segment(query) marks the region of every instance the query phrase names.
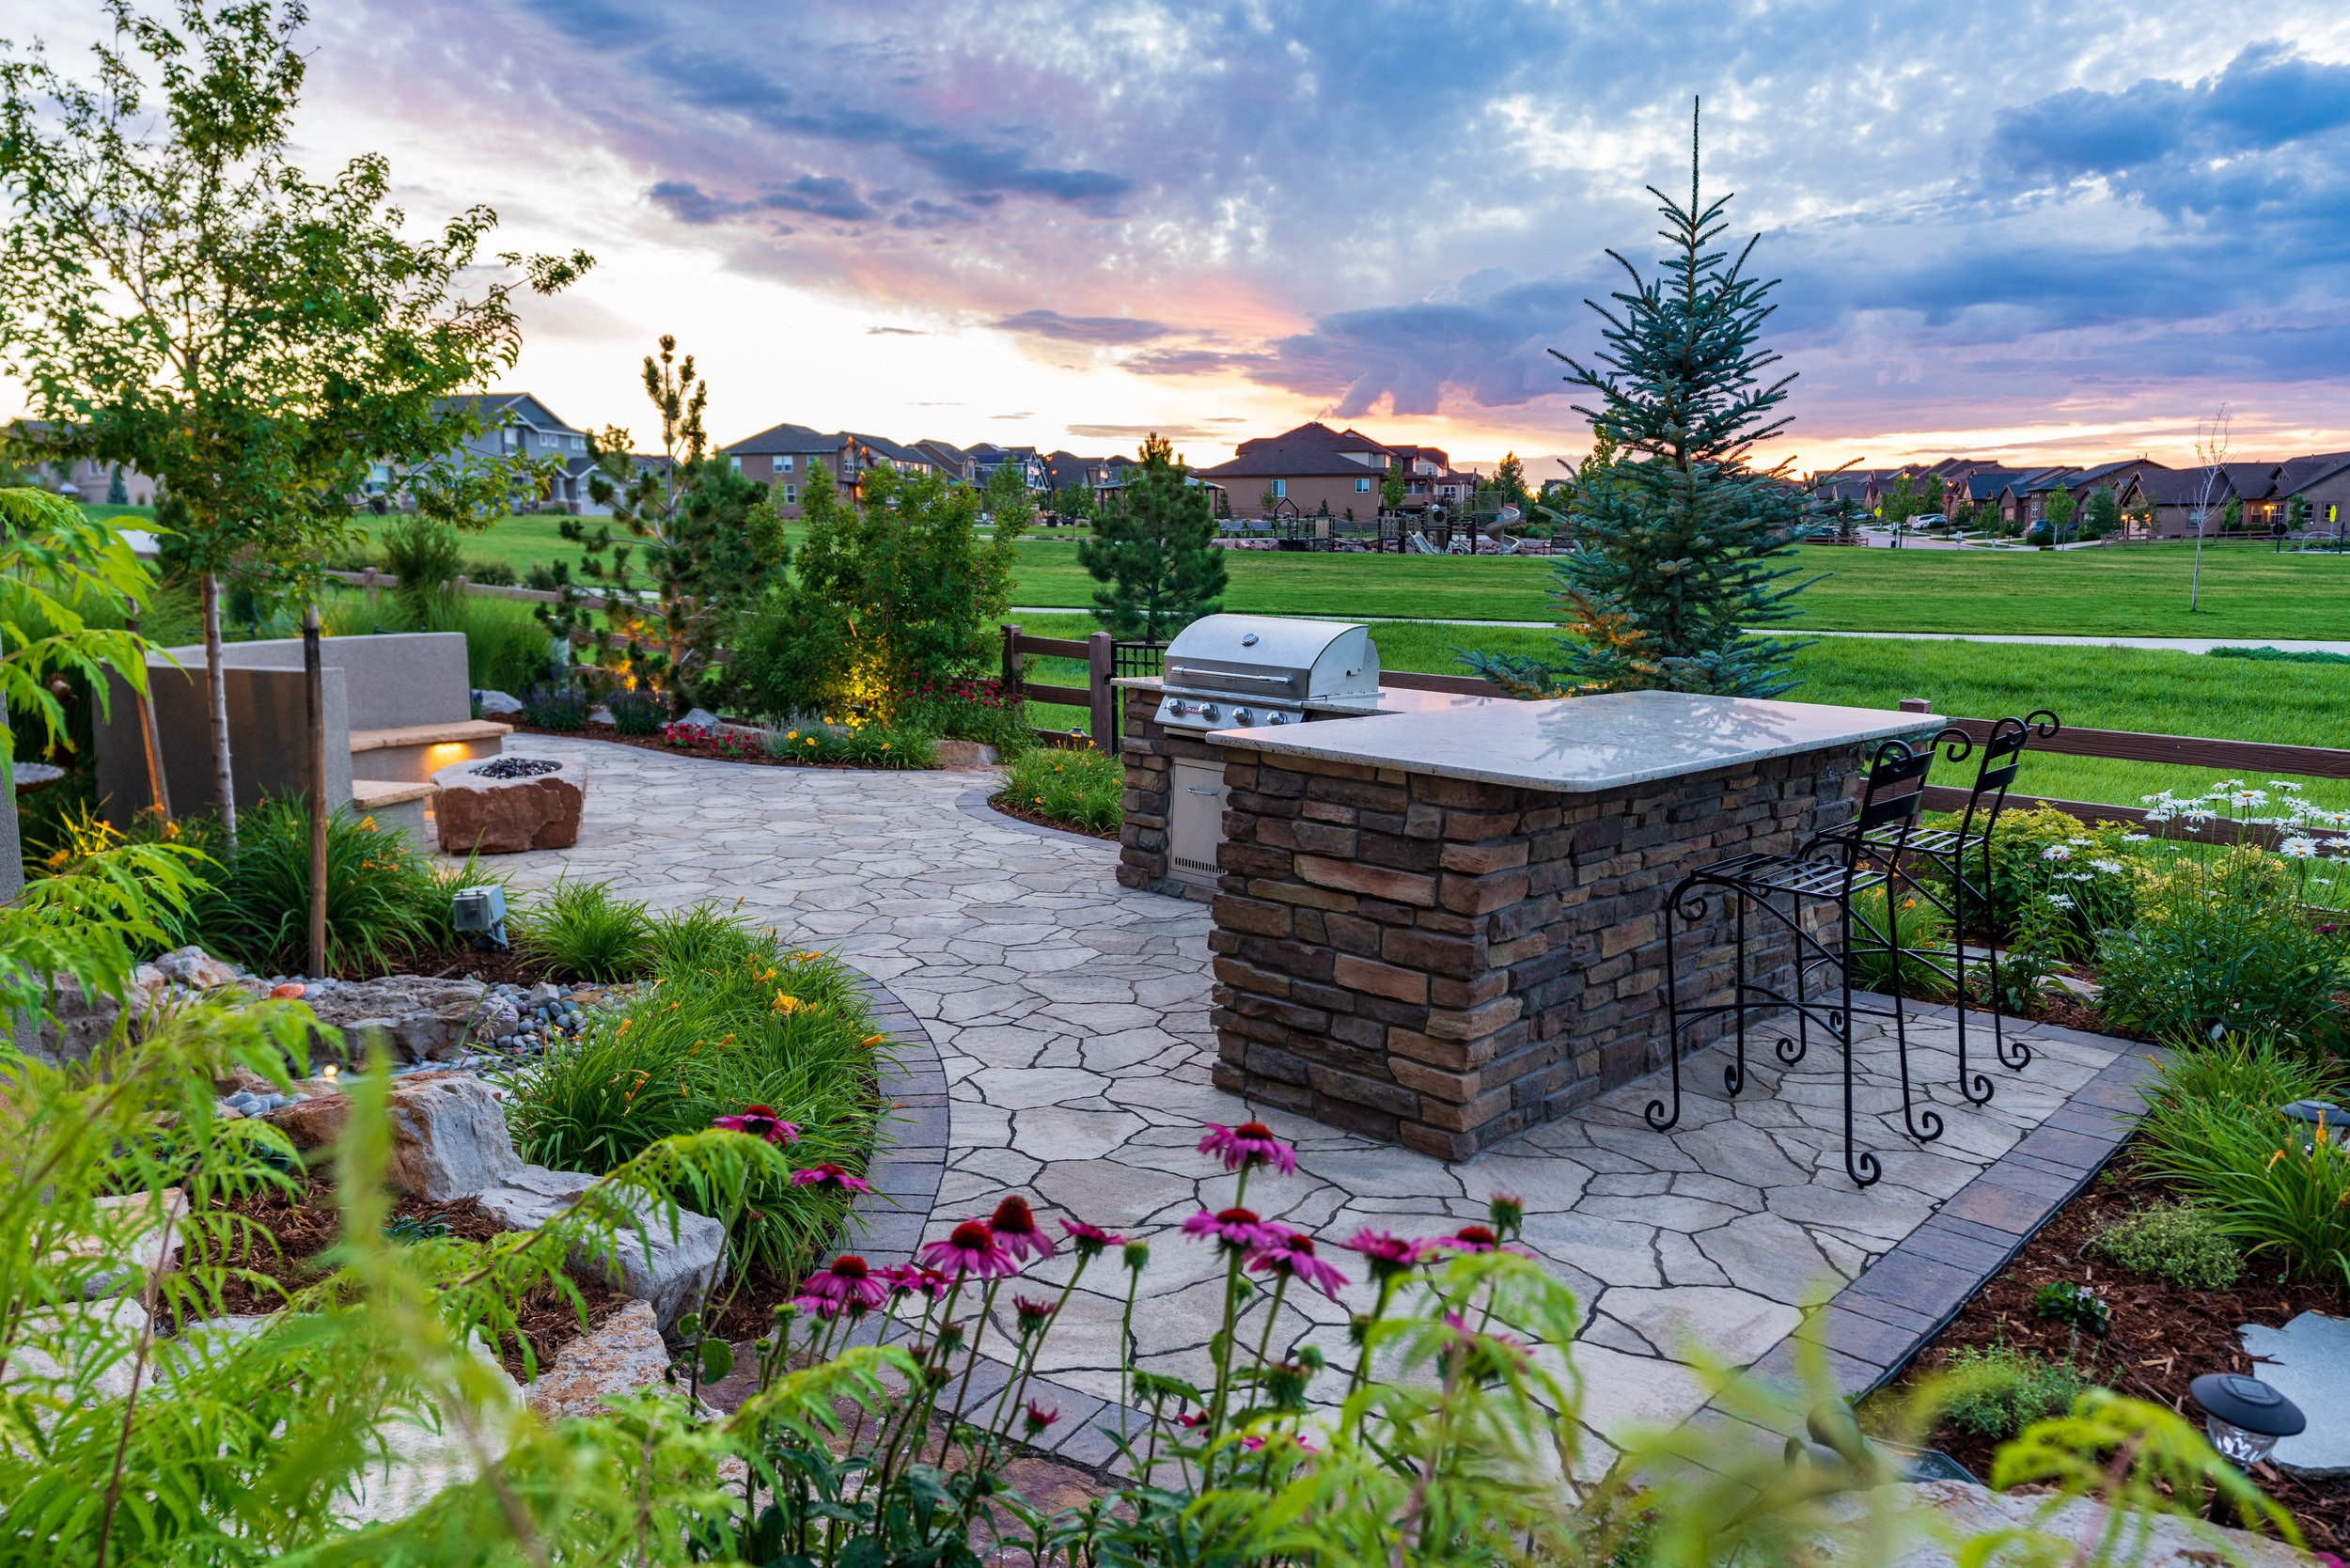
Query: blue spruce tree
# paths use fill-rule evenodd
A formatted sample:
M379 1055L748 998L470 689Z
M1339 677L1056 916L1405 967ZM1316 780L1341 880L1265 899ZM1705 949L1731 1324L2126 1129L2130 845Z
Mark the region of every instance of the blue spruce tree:
M1554 349L1570 384L1596 396L1575 409L1619 447L1612 464L1575 491L1567 521L1575 547L1556 562L1553 600L1567 626L1555 662L1465 651L1467 664L1517 697L1542 697L1646 688L1763 698L1790 689L1789 660L1801 644L1745 635L1749 629L1783 620L1799 588L1787 559L1806 529L1801 496L1780 467L1755 469L1751 448L1792 422L1774 413L1795 376L1762 379L1779 356L1757 346L1774 285L1747 275L1753 238L1731 258L1717 242L1728 198L1700 199L1696 114L1693 110L1691 190L1685 206L1654 188L1672 251L1653 282L1610 249L1632 281L1608 306L1587 301L1605 321L1604 347L1590 366Z

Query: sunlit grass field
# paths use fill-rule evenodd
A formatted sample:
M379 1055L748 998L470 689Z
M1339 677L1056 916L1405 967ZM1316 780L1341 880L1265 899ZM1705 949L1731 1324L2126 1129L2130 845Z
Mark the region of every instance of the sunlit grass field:
M1980 552L1805 547L1794 559L1802 573L1820 577L1798 599L1794 625L1832 630L2251 638L2350 638L2350 555L2278 555L2264 544L2233 542L2204 548L2201 610L2187 611L2192 546L2166 544L2092 550ZM1449 557L1236 551L1228 555L1227 610L1260 613L1516 620L1548 620L1550 563L1542 557ZM1017 604L1085 608L1095 588L1066 542L1024 543Z

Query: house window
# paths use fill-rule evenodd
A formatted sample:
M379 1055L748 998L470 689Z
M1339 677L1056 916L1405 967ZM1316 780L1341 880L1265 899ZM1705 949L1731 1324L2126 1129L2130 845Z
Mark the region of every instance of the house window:
M732 472L739 475L742 471L742 459L738 456L729 458L729 464Z
M499 435L501 448L507 451L515 450L519 444L519 431L511 426L500 427Z
M1287 494L1285 479L1277 478L1271 482L1271 492L1275 498L1278 499L1285 498Z
M798 490L796 485L791 483L785 483L781 488L782 504L789 506L798 504Z
M1359 494L1369 494L1371 488L1371 481L1367 478L1358 478L1354 480L1355 493Z
M789 474L794 471L794 458L789 454L774 458L774 470L777 473Z

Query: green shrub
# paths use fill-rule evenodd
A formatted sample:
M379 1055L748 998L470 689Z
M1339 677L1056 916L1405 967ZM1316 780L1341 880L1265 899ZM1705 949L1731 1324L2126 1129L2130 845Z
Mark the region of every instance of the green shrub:
M463 562L462 573L470 583L493 586L511 587L517 583L517 577L514 569L503 560L492 558L469 558Z
M2241 1250L2207 1212L2190 1202L2161 1203L2141 1209L2098 1232L2090 1246L2095 1255L2128 1272L2153 1277L2189 1290L2225 1290L2240 1277L2243 1262Z
M2120 1026L2166 1040L2200 1040L2226 1033L2271 1033L2317 1045L2339 1045L2345 1034L2345 1017L2334 995L2344 985L2345 949L2340 934L2316 931L2306 918L2280 860L2246 849L2207 860L2181 859L2145 879L2131 925L2104 932L2098 943L2102 1012Z
M2026 811L2007 810L1998 820L1991 843L1989 901L1992 923L2003 936L2012 936L2032 919L2036 904L2055 894L2065 916L2046 933L2068 956L2086 955L2099 931L2130 922L2142 855L2125 824L2101 823L2093 826L2049 806Z
M804 763L834 763L880 769L925 769L936 766L934 739L924 731L896 727L838 725L808 722L768 729L764 749L776 759Z
M1920 893L1904 888L1898 903L1891 906L1894 932L1904 955L1899 965L1903 995L1909 997L1931 998L1951 996L1953 988L1947 957L1939 961L1942 968L1923 958L1909 956L1919 950L1949 947L1951 920ZM1854 985L1889 994L1893 986L1896 966L1890 949L1882 942L1888 929L1888 893L1885 887L1856 892L1853 900L1854 945L1852 964Z
M1087 748L1037 747L1013 758L1006 770L1001 795L1012 803L1083 831L1104 833L1117 831L1122 817L1123 766L1116 755Z
M431 604L418 625L424 631L462 633L466 640L469 681L474 687L518 692L544 683L556 667L548 632L531 616L529 604L490 596L449 595Z
M628 736L650 736L659 733L667 720L666 708L650 694L643 691L619 691L612 694L605 703L616 733Z
M415 514L392 524L384 533L384 550L386 566L400 580L393 596L405 606L412 623L422 623L434 605L451 596L447 585L462 570L461 538L453 528L433 519Z
M901 698L896 722L944 738L972 742L995 747L1006 759L1035 745L1035 738L1025 713L1025 703L1017 691L1007 693L997 679L964 678L931 682Z
M2036 1316L2062 1323L2075 1329L2101 1337L2109 1330L2111 1308L2092 1286L2070 1280L2059 1280L2042 1284L2033 1294L2033 1307Z
M651 959L651 921L645 904L616 898L607 883L559 882L515 920L517 947L558 973L583 981L612 982L634 979L646 971Z
M2162 1065L2148 1093L2149 1108L2138 1137L2143 1167L2170 1180L2255 1262L2268 1262L2292 1278L2350 1281L2350 1156L2337 1129L2326 1134L2281 1117L2280 1107L2301 1098L2339 1098L2345 1079L2341 1065L2281 1051L2270 1038L2231 1039L2198 1049L2182 1049Z
M512 1079L509 1122L524 1158L553 1168L603 1173L667 1136L707 1129L715 1118L762 1105L800 1130L791 1156L802 1168L828 1162L854 1171L865 1167L880 1115L870 1090L876 1050L885 1043L849 971L822 953L782 953L771 933L757 933L706 906L654 922L646 951L664 955L647 984L615 1006L596 1011L576 1041L558 1042ZM829 1240L844 1210L840 1195L771 1177L759 1180L728 1220L739 1266L760 1265L784 1274L802 1266Z
M572 732L585 729L589 704L582 695L569 688L532 686L518 694L522 706L519 715L525 724L545 729L562 732Z
M328 820L326 951L328 968L337 975L384 973L408 949L439 948L447 926L446 899L433 867L405 839L344 807ZM240 815L238 853L212 871L211 890L196 904L190 939L259 972L299 972L308 965L308 922L310 903L310 830L307 808L299 800L270 800Z
M2008 1440L2034 1422L2062 1414L2091 1383L2069 1361L2054 1361L2001 1344L1987 1347L1963 1346L1950 1356L1947 1366L1951 1390L1942 1411L1944 1419L1962 1431L1992 1440Z

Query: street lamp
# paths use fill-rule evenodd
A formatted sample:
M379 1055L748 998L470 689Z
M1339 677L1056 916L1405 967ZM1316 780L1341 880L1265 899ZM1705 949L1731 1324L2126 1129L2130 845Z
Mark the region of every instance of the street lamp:
M2267 1457L2280 1438L2298 1435L2307 1428L2306 1417L2295 1403L2261 1379L2233 1373L2209 1373L2196 1377L2190 1385L2191 1396L2206 1414L2206 1433L2217 1450L2245 1469Z

